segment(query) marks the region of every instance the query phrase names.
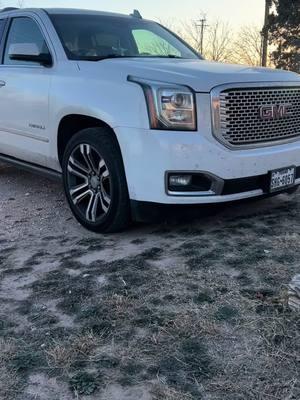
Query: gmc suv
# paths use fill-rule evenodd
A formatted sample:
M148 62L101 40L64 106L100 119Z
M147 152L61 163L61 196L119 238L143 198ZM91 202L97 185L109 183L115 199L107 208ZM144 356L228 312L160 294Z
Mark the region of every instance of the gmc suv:
M207 62L179 37L157 23L143 19L137 10L130 16L95 11L64 9L5 9L0 14L0 147L1 159L35 171L62 178L65 192L71 209L78 221L88 229L99 232L117 231L126 227L131 219L142 219L147 214L163 205L195 205L224 202L295 190L300 183L300 78L297 74L276 70Z

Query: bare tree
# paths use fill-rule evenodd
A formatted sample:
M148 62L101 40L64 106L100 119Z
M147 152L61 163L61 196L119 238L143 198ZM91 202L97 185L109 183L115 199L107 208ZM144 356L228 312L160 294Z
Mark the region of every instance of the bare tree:
M233 30L229 24L220 20L214 20L213 22L209 21L204 31L204 49L203 54L206 59L222 62L230 62L255 66L259 66L261 58L262 42L261 32L260 28L254 25L249 25L241 27L237 32ZM179 24L172 20L168 20L160 21L163 25L174 31L180 36L184 38L196 51L200 52L201 46L201 25L199 21L205 17L203 13L199 18ZM268 65L271 65L269 58Z
M199 20L202 18L200 16L197 20L193 20L185 22L182 23L181 35L196 51L200 52L201 46L201 33L199 24Z
M160 38L154 39L153 37L153 40L148 43L144 44L139 50L140 50L140 54L148 55L167 56L169 55L180 56L180 52L177 50L170 44L166 41Z
M261 62L262 40L261 32L259 27L252 25L242 27L237 33L236 39L234 43L234 53L232 57L233 61L237 63L245 64L253 66L259 66Z
M182 24L177 22L179 21L170 18L168 19L163 19L159 18L158 20L157 18L158 23L165 27L171 31L177 34L178 36L183 37L183 31L181 25Z
M230 61L232 53L233 32L228 23L225 23L219 20L216 20L208 25L204 31L204 47L203 54L205 58L215 61ZM196 51L200 52L201 47L202 35L199 23L198 24L199 19L182 23L182 30L183 36L191 45Z
M17 5L19 8L23 8L25 4L25 1L23 0L17 0Z
M232 54L233 50L232 48L233 40L233 32L231 28L228 23L223 22L219 20L215 20L208 29L207 40L206 38L204 49L204 53L205 57L211 60L221 62L226 62L231 61Z

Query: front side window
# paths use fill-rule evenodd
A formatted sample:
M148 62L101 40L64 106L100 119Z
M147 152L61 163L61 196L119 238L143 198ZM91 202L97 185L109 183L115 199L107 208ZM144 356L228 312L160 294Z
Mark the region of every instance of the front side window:
M63 45L69 59L78 60L96 60L108 57L162 57L193 59L199 59L198 55L174 35L156 23L132 18L96 15L52 14L50 16Z
M43 35L35 21L29 18L25 17L19 17L14 19L13 18L10 28L5 49L4 58L4 64L11 65L20 64L24 64L24 61L16 60L11 60L9 56L9 50L11 45L18 44L35 44L38 48L41 54L49 54L49 51ZM31 64L35 65L35 62L27 62L26 60L26 64Z

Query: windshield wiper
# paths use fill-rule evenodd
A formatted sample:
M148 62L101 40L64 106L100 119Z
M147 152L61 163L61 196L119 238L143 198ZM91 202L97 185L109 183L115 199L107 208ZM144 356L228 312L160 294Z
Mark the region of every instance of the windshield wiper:
M170 58L183 59L183 57L174 55L173 54L170 54L166 55L159 56L157 57L166 58Z
M185 59L182 57L170 54L168 55L129 55L131 56L127 55L111 54L107 54L109 55L99 56L82 56L79 60L86 61L95 61L95 62L108 59L123 58L168 58L181 59Z
M109 55L99 56L81 56L80 59L82 61L99 61L107 59L121 58L125 58L136 57L134 56L124 56L116 54L107 54Z
M184 59L184 57L179 56L171 54L163 55L158 55L144 54L140 54L142 55L138 55L135 57L142 58L169 58L180 59Z

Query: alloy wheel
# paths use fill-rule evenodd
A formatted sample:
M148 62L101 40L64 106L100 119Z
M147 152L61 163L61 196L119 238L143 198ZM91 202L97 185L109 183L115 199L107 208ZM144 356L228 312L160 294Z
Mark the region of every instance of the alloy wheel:
M103 158L95 148L88 144L79 144L72 152L68 160L67 173L67 180L69 193L73 203L88 222L96 223L108 213L111 203L111 179L109 170Z

